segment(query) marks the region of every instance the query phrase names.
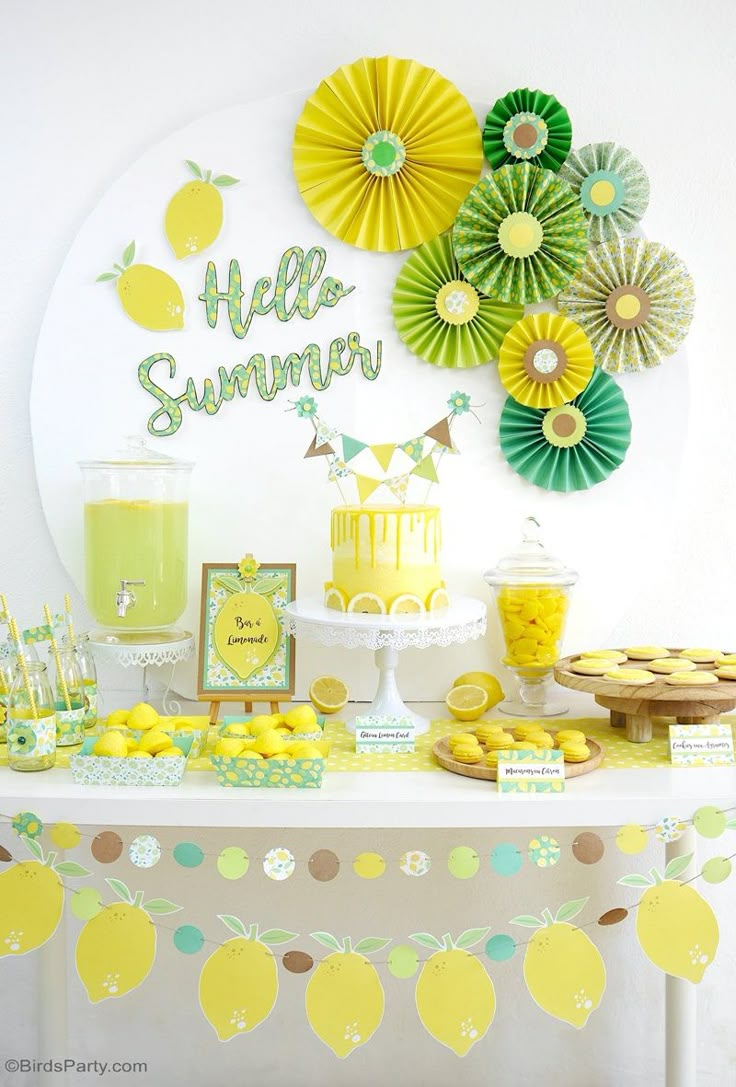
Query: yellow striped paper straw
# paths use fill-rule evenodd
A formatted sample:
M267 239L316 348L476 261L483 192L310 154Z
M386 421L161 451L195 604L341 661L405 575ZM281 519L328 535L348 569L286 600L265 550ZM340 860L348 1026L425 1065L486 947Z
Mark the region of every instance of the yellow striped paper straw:
M53 624L51 611L49 606L46 603L43 607L45 620L51 633L50 640L51 647L55 662L58 678L65 704L67 710L71 710L71 702L68 690L61 666L58 644L53 632Z
M38 720L38 711L31 687L27 668L27 664L21 643L20 637L16 621L13 617L8 616L8 624L11 637L16 646L18 654L18 664L21 670L23 677L25 689L27 694L32 714L34 720Z

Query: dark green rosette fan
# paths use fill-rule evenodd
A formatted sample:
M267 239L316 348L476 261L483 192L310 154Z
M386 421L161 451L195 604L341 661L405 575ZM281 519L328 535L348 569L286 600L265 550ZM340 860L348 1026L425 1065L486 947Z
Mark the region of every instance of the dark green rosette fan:
M554 96L540 91L521 87L498 99L486 117L483 132L483 147L485 156L493 169L512 163L527 162L557 172L569 154L572 141L572 127L567 111Z

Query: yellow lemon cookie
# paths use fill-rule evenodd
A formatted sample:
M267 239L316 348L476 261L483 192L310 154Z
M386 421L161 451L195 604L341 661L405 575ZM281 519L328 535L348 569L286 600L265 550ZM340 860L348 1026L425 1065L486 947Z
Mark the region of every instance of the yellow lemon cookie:
M483 757L483 752L479 744L467 744L465 745L458 745L452 750L452 757L459 762L469 764L480 762Z
M615 668L606 673L604 678L619 683L629 685L643 685L653 683L657 677L650 671L642 669L631 669Z
M586 735L580 730L568 729L566 730L561 730L556 733L555 739L559 746L561 747L563 743L568 742L578 744L584 744L586 741Z
M728 654L719 654L715 662L716 666L720 667L723 666L736 666L736 653L732 653Z
M694 661L673 657L657 659L649 662L649 669L655 673L668 674L676 672L692 671L696 670L696 665Z
M590 750L586 743L576 743L568 742L560 745L560 748L563 752L564 761L573 763L586 761L590 756Z
M476 731L475 734L476 739L481 743L485 744L490 736L499 735L504 731L502 725L491 723L481 725Z
M628 659L626 653L616 650L598 650L594 651L588 651L580 653L580 658L593 660L600 659L613 661L618 664L624 663Z
M717 668L713 674L717 676L719 679L732 680L736 680L736 664L734 665L724 665Z
M571 662L569 666L569 671L578 674L586 676L602 676L613 667L617 665L618 662L612 658L586 658Z
M485 745L488 750L502 750L510 748L514 742L513 735L503 732L489 736Z
M673 673L665 678L666 683L677 686L700 686L718 684L718 678L714 672L699 670L694 671L682 671Z
M714 663L722 653L718 650L714 650L705 648L691 648L680 651L679 656L684 659L692 661L696 663Z
M667 648L660 646L635 646L624 649L629 659L646 661L663 658L670 656L670 652Z

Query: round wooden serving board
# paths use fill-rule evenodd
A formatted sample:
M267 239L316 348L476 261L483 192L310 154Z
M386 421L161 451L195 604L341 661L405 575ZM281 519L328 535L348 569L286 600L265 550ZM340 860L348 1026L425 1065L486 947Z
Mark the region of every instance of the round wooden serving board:
M433 747L433 752L437 760L443 768L459 775L484 780L497 781L497 771L495 767L488 767L481 763L471 764L461 763L453 758L449 747L448 738L444 737L436 742ZM564 763L566 779L584 775L598 768L603 758L604 750L596 741L586 737L586 742L592 754L584 763ZM485 754L486 750L485 746L480 744ZM547 729L554 736L555 732Z

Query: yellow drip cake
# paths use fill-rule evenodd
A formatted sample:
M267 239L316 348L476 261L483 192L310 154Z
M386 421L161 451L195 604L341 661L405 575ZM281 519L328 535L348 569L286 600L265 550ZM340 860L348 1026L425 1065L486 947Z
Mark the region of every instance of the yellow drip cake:
M344 506L333 509L331 518L332 581L325 584L325 605L335 610L375 614L408 615L437 610L448 605L448 599L440 568L441 532L440 511L436 506L417 505Z

